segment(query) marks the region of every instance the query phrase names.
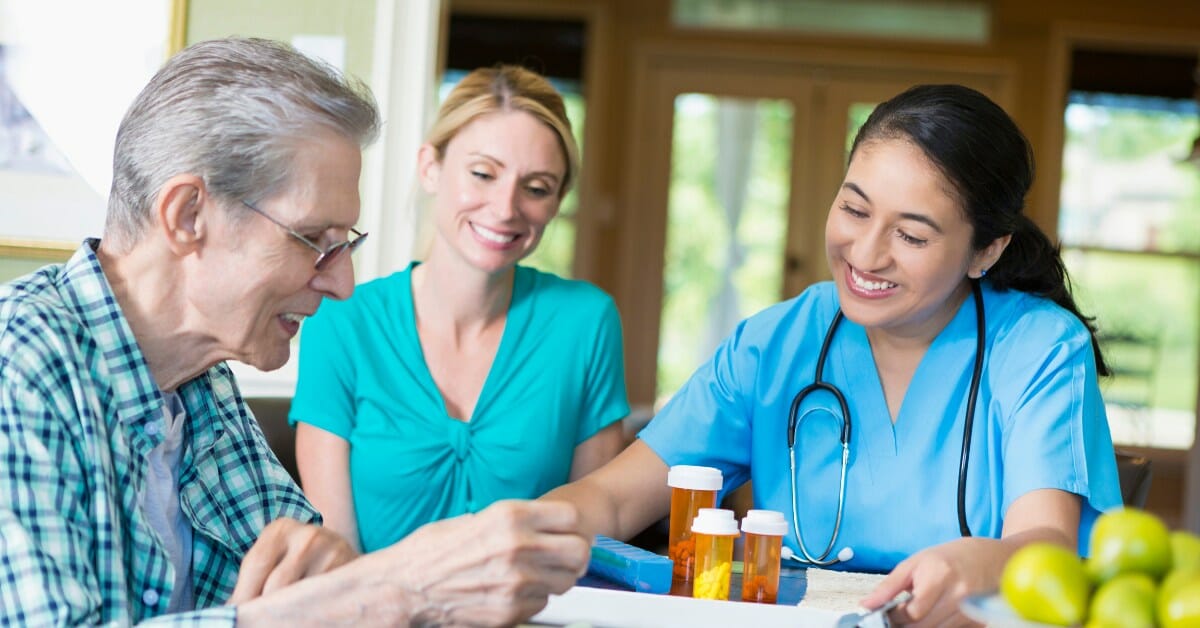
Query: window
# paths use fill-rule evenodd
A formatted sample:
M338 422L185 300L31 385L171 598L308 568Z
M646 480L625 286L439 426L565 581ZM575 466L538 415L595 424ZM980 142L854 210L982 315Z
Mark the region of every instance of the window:
M794 106L786 100L737 98L689 92L676 97L670 181L656 397L660 406L679 389L696 367L708 359L719 344L742 319L778 301L783 278L784 236L787 227Z
M1115 443L1173 449L1189 449L1194 441L1200 337L1200 167L1184 160L1200 130L1200 107L1190 97L1190 69L1197 61L1184 58L1182 90L1166 97L1128 82L1125 89L1111 81L1122 74L1122 64L1133 69L1130 76L1159 74L1170 65L1156 61L1154 70L1136 70L1138 56L1114 59L1106 52L1106 86L1085 83L1093 64L1086 52L1075 56L1077 71L1066 109L1059 231L1065 259L1082 310L1097 319L1102 347L1115 375L1101 382Z
M672 21L677 27L759 31L790 32L979 44L988 42L991 22L991 3L971 0L957 0L953 2L918 0L672 0Z

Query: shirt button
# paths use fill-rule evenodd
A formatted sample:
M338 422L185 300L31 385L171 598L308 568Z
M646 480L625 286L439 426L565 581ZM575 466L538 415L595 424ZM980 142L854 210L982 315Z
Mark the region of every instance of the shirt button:
M144 432L148 435L153 436L159 434L160 426L156 421L146 424Z
M142 601L148 606L155 606L160 598L159 593L153 589L147 589L143 592Z

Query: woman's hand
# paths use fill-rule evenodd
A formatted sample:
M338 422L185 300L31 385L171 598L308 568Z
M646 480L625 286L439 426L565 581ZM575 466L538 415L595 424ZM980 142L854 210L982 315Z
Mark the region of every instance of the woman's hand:
M861 603L865 608L876 608L905 590L910 590L914 598L893 611L890 616L897 623L918 626L976 626L960 612L960 601L968 595L997 591L1004 564L1016 550L1032 542L1054 542L1076 551L1081 505L1080 496L1055 489L1039 489L1028 492L1014 500L1006 513L1001 539L961 538L920 551L899 564Z
M865 608L876 608L906 590L911 591L913 598L890 613L891 621L904 625L925 626L973 626L977 625L960 613L960 601L968 595L996 590L1000 574L1009 551L1003 542L995 539L962 538L918 552L898 565L861 603Z

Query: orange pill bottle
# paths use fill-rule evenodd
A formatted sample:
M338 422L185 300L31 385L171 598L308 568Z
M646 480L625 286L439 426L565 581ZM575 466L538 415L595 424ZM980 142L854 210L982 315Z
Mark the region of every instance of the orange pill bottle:
M691 595L694 570L694 545L690 527L701 508L715 508L718 492L722 487L723 479L720 469L702 466L678 465L670 468L668 475L668 484L672 489L668 545L668 556L673 562L673 578L671 594Z
M781 512L766 510L749 510L742 521L741 530L745 534L744 545L744 567L741 599L746 602L774 604L777 599L780 572L782 539L787 534L787 524Z
M732 568L732 558L734 543L740 535L737 522L732 511L724 509L702 508L699 512L691 527L695 549L695 570L693 582L693 597L699 599L728 600Z

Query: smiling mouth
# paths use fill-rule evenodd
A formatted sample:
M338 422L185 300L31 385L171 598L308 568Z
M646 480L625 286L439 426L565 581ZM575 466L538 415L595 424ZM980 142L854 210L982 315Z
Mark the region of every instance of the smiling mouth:
M470 226L474 233L486 240L498 244L508 244L513 242L520 237L520 234L507 235L490 229L481 225L471 222Z
M856 288L865 292L876 292L888 290L897 287L898 284L891 282L882 280L878 281L871 281L861 276L855 268L850 267L850 274L851 281Z
M296 324L300 324L308 315L297 313L288 313L280 314L280 318L281 318L288 322Z

